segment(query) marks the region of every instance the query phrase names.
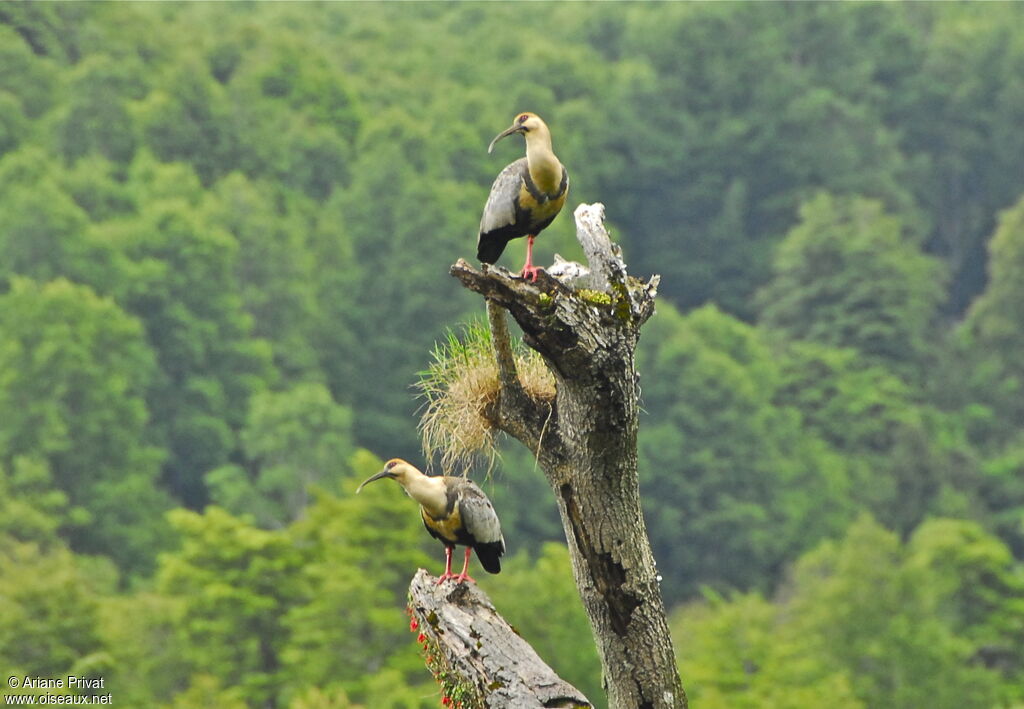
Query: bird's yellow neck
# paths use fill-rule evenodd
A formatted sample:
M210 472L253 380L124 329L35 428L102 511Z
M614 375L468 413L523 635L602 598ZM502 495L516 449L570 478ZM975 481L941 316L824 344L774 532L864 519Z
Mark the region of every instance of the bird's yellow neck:
M547 194L552 195L557 193L561 184L562 176L562 165L553 152L550 134L545 126L525 133L526 145L526 155L530 176L537 188Z
M432 517L439 518L444 517L447 507L447 494L443 479L439 477L430 477L416 470L416 474L407 474L402 484L407 493L423 507Z

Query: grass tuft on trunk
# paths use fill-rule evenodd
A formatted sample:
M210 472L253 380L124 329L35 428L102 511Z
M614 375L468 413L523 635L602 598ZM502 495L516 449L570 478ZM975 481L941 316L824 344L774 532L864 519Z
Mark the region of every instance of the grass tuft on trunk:
M497 402L500 389L498 370L491 342L491 333L485 321L476 320L464 325L461 335L449 329L446 340L435 345L430 366L419 374L418 389L425 402L419 426L425 454L428 460L438 455L443 472L447 474L467 471L478 460L486 460L489 467L497 456L496 429L486 414L487 408ZM526 393L538 400L552 401L555 396L555 382L541 356L516 340L513 347L516 367L521 384Z

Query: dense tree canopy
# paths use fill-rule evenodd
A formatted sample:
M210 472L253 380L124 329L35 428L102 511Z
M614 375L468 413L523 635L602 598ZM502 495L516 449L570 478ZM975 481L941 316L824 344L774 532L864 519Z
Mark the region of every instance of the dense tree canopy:
M732 3L588 4L53 3L0 4L0 598L0 660L16 674L104 676L120 706L324 709L436 706L440 698L407 633L404 587L419 564L435 570L442 556L397 488L380 485L354 497L355 485L393 455L421 461L413 386L433 344L480 307L445 275L452 261L473 255L480 210L494 175L522 151L510 140L488 156L486 144L521 109L541 113L572 179L570 203L603 201L632 275L662 274L658 311L639 344L642 416L639 449L643 504L667 603L674 607L683 680L697 705L712 707L992 707L1024 702L1024 521L1024 132L1024 6L1013 4ZM502 575L484 582L496 603L556 669L600 702L600 680L572 588L554 503L527 450L506 447L484 484L500 512L511 555ZM537 240L537 261L581 257L565 214ZM502 263L519 265L517 243Z

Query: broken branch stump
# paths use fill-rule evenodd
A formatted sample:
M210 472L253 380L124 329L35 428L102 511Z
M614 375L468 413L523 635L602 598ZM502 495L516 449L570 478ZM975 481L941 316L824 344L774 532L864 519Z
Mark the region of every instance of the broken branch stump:
M421 568L412 580L409 590L411 614L428 647L429 665L453 703L461 702L466 709L496 709L593 708L591 704L581 692L557 676L532 648L498 613L486 594L473 583L436 585L437 578Z

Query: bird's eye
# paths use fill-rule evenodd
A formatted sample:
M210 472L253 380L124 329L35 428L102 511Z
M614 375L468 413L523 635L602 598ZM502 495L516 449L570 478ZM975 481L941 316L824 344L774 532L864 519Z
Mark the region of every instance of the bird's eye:
M528 120L529 116L527 114L523 114L519 116L517 120L520 124L525 123L527 119Z
M386 465L386 469L390 470L391 469L395 467L396 463L395 461L389 461Z

